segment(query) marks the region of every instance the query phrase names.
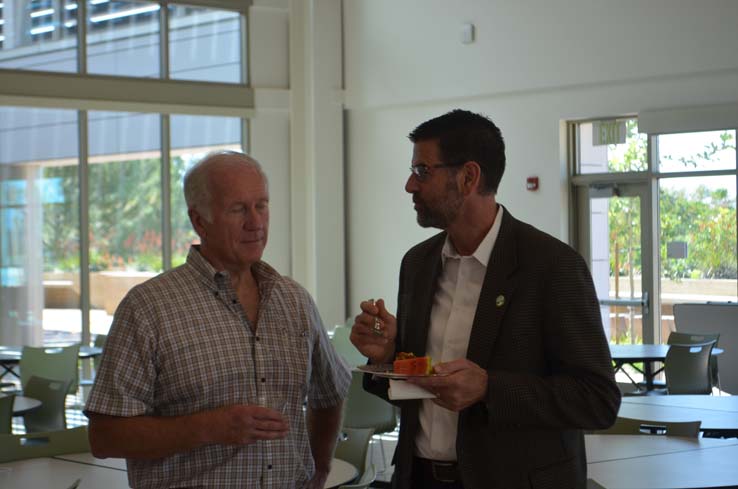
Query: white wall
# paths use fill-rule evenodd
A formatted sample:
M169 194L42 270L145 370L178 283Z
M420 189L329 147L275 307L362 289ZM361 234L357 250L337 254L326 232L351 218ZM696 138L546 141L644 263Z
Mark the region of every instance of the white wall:
M417 227L409 196L403 190L412 147L405 137L418 123L456 107L487 113L500 127L507 144L508 167L497 197L514 215L566 241L568 234L567 175L562 121L580 118L634 114L649 109L738 102L738 1L657 0L641 1L571 0L514 2L499 0L344 0L344 59L346 99L348 281L349 313L356 313L360 299L383 296L394 310L396 303L398 266L403 253L413 244L433 233ZM461 24L472 21L476 27L476 43L465 45L460 42ZM524 191L526 176L540 176L539 192Z

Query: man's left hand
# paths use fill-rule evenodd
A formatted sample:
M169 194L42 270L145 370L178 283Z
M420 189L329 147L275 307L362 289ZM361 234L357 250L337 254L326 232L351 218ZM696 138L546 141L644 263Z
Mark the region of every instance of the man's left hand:
M488 385L488 372L467 359L460 359L434 366L435 373L440 375L425 377L411 377L407 379L408 382L419 386L437 395L437 398L433 400L436 404L452 411L458 412L482 400L486 397Z
M316 471L312 479L308 483L305 487L305 489L323 489L327 480L328 474L329 471L321 470L316 469Z

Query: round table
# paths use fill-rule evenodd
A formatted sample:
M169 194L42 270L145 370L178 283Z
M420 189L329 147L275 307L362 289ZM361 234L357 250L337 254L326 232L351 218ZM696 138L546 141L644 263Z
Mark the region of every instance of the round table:
M357 477L358 473L357 468L350 463L340 459L333 458L329 474L324 486L325 489L334 488L351 481Z
M20 416L26 414L35 410L41 407L42 403L41 401L33 398L22 396L16 396L14 400L13 407L13 416Z

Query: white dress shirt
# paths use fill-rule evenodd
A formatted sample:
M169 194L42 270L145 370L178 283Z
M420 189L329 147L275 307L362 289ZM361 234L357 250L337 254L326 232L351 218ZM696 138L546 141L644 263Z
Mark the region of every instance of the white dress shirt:
M490 255L499 233L503 208L498 206L495 221L485 237L473 254L469 256L460 256L447 236L442 251L442 268L432 306L427 342L426 355L430 355L434 364L465 358L481 289L483 284ZM423 400L419 411L420 429L416 438L416 455L423 458L446 461L457 461L456 444L458 414L436 405L430 400Z

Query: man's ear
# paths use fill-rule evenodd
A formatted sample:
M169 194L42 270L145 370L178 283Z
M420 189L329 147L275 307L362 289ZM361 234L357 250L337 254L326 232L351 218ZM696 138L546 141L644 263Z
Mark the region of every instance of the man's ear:
M204 225L205 219L196 209L190 208L188 211L188 215L194 230L203 241L206 237L206 229Z
M477 191L480 188L482 181L481 166L475 161L467 161L462 168L462 190L465 196Z

